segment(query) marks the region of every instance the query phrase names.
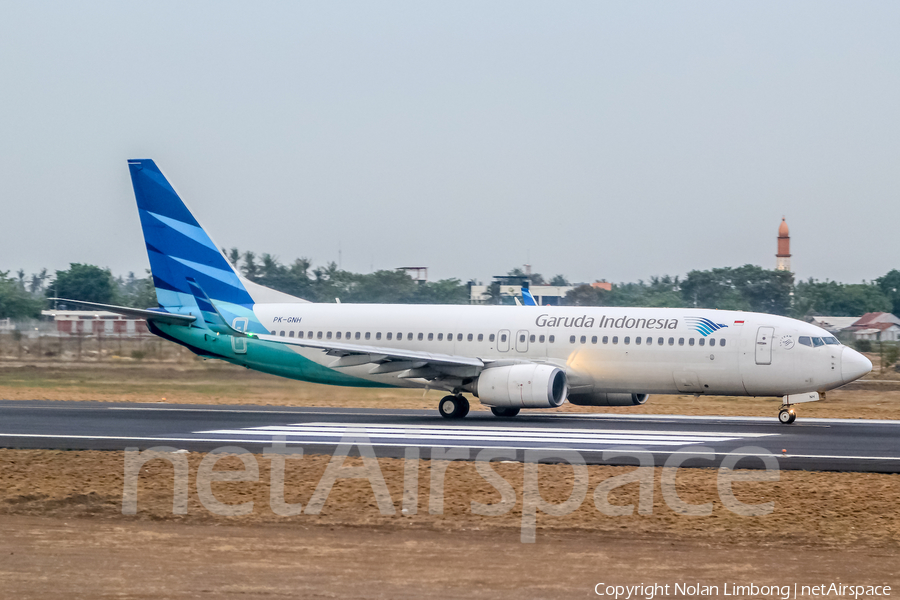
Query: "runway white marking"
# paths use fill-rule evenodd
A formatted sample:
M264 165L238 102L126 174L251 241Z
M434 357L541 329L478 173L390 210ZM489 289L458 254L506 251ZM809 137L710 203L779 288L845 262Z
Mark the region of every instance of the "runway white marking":
M283 437L292 441L303 439L315 440L324 438L338 440L343 437L364 436L373 440L399 440L443 442L492 442L507 446L513 444L560 444L565 445L582 444L660 446L681 446L768 437L780 435L768 433L696 432L647 430L575 429L524 427L476 427L457 425L418 427L392 424L366 425L347 423L319 422L231 429L208 430L193 432L197 435L218 435L236 437L244 436L257 441L261 438Z

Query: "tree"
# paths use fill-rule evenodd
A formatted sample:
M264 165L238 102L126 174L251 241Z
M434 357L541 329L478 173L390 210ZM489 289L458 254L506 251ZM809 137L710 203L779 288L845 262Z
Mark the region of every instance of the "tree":
M900 315L900 271L893 269L885 275L875 280L882 293L891 303L891 312L895 315Z
M148 270L148 276L141 278L137 278L133 272L129 272L126 278L119 277L115 279L117 302L130 307L145 309L146 308L154 308L158 306L158 302L155 287L151 276Z
M815 315L842 316L860 316L864 313L890 311L892 306L890 301L877 285L865 283L861 284L843 284L831 281L820 282L811 278L804 282L800 282L795 286L793 316L803 318Z
M550 281L549 285L554 286L558 286L562 287L571 285L564 275L560 274L556 274Z
M35 318L39 316L42 305L42 301L30 295L20 286L18 281L9 277L9 271L0 271L0 318L10 318L14 319L29 318Z
M115 285L110 270L91 265L71 263L68 270L56 271L56 277L47 290L48 295L76 300L109 304L114 304L116 300Z
M576 287L568 292L564 299L564 304L570 306L608 306L611 293L601 288L595 288L589 285L585 284Z
M791 308L791 293L793 285L793 275L788 271L767 270L755 265L746 265L736 268L725 267L704 271L690 271L680 285L682 300L686 306L735 310L743 310L774 314L787 315Z

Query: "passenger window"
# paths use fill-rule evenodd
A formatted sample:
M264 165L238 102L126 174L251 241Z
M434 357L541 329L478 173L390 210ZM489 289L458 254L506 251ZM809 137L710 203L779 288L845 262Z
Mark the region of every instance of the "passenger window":
M825 345L821 337L814 337L813 336L812 341L815 347L819 347Z
M314 332L310 331L308 333L308 338L311 339L313 338L313 333Z
M298 338L302 338L304 337L304 333L303 331L299 331L297 335Z
M419 332L417 337L418 341L422 341L423 339L423 333Z
M323 335L323 333L322 331L318 331L316 336L318 340L319 339L322 339Z
M408 341L412 341L413 339L413 333L411 332L410 331L407 335L407 339Z
M288 337L294 338L294 331L292 330L288 332Z
M360 332L356 332L355 335L355 339L358 340L359 340L361 336Z
M674 338L672 337L671 336L668 340L668 344L671 346L674 345Z
M437 340L439 341L443 341L443 333L439 333L437 336Z
M799 344L804 345L810 347L812 347L812 342L810 337L808 336L800 336L798 339Z
M539 338L539 343L544 343L545 341L545 335L540 335Z
M371 333L369 332L365 332L365 339L368 340L371 338Z
M501 334L500 342L506 342L507 340L507 334Z
M693 346L695 342L694 338L690 338L688 342L689 346Z
M434 337L434 335L433 333L429 333L428 336L428 341L433 341Z
M377 332L376 335L376 340L381 340L381 336L382 336L381 332Z
M659 337L657 341L657 344L660 345L664 345L664 338L660 337Z
M653 341L653 338L651 337L647 337L646 340L646 344L648 345L652 345Z
M332 332L328 331L326 335L326 339L332 339Z
M678 342L680 346L683 346L685 341L684 338L679 338L679 340Z
M613 336L612 338L612 342L613 344L617 344L618 342L618 338L617 336Z
M495 334L490 334L489 339L490 342L494 342L495 340Z
M482 342L484 337L483 334L478 334L477 339L478 342ZM533 338L533 336L531 337ZM533 341L533 339L531 340Z
M598 337L596 336L592 336L591 341L592 344L597 344L598 340Z
M715 346L716 344L716 340L714 339L709 339L709 345L711 346Z
M576 336L572 335L571 337L570 335L570 343L574 344L576 340Z
M635 338L635 342L638 346L639 345L642 343L642 338L638 336L638 337Z
M609 340L609 337L607 336L603 336L602 341L603 344L608 344Z
M341 339L341 334L342 336L341 332L337 332L336 335L336 339Z
M706 341L705 338L700 338L698 341L700 347L704 346Z
M462 341L463 339L463 335L464 334L460 333L458 334L457 335L457 341Z
M271 335L275 336L276 335L276 331L272 330L271 333Z
M285 331L281 330L283 331L280 331L279 335L280 337L284 337L285 335Z
M548 339L549 344L550 343L554 343L555 341L555 337L554 335L550 335Z
M531 336L530 334L530 343L534 343L536 339L536 337L533 333Z
M725 345L725 339L720 339L719 341L719 345L720 347L724 347Z
M392 332L388 332L386 335L386 340L388 341L392 340Z
M624 341L624 344L630 344L630 337L628 336L626 336L623 341Z
M580 341L580 343L585 344L587 340L586 337L587 336L581 336Z
M471 342L472 340L473 342L473 334L469 333L467 336L467 341ZM523 342L524 340L524 335L522 340Z

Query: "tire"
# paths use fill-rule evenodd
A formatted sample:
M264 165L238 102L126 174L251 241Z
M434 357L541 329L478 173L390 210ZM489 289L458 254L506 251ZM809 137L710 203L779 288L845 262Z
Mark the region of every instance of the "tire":
M457 413L454 418L464 418L468 414L470 409L470 405L468 401L465 397L461 396L457 396L457 404L458 406Z
M519 414L520 408L502 407L491 407L491 411L495 416L500 417L509 418L514 417Z
M465 417L469 411L469 403L466 397L450 395L441 399L438 406L441 416L448 419L457 419Z
M789 422L788 420L788 424L793 424L796 419L796 413L791 413L791 416Z
M778 416L779 422L783 424L791 424L796 419L796 415L792 413L787 409L781 409Z

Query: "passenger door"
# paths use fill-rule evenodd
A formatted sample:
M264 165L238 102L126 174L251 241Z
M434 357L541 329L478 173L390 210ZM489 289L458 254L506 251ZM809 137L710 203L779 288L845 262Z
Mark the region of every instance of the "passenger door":
M774 327L759 327L757 334L755 349L755 360L757 365L770 365L772 361L772 346L774 331Z

